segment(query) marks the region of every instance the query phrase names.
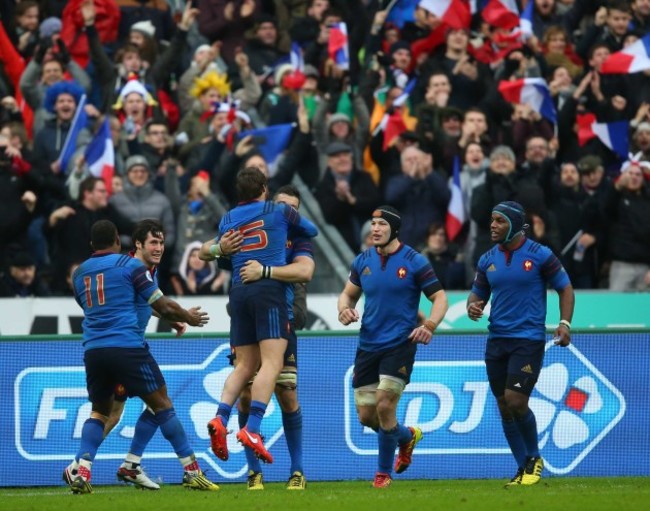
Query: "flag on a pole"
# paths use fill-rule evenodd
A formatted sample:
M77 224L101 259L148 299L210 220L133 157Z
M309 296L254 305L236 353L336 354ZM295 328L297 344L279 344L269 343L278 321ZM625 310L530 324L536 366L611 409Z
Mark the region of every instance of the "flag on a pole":
M552 99L549 88L546 82L543 78L526 78L514 80L506 81L501 81L498 88L504 99L512 103L517 103L531 106L533 110L537 112L543 117L555 124L557 123L556 111Z
M114 173L115 163L114 150L108 118L105 118L99 129L87 147L84 154L85 160L90 172L93 176L101 178L105 183L108 193L112 194L112 180Z
M78 136L81 131L87 124L87 116L84 108L86 103L86 96L84 93L79 100L78 104L63 147L59 155L58 161L60 165L61 171L65 174L68 165L76 150L76 143Z
M461 231L466 219L465 209L463 203L462 193L460 181L460 159L457 155L454 159L452 179L449 184L451 195L446 216L446 229L449 240L453 241Z

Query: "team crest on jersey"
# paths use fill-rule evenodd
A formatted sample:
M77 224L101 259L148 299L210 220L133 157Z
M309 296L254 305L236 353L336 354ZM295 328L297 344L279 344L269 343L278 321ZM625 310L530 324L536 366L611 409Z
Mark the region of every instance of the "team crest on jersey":
M494 264L490 264L490 265L487 270L489 272L497 271L496 270L496 268Z
M533 267L533 263L532 261L527 259L527 260L524 261L523 266L524 270L528 272L529 271L531 271Z
M117 384L114 390L114 394L119 397L124 397L126 394L126 388L121 384Z
M293 244L292 240L287 240L286 244L286 248L289 249L291 249Z
M367 265L362 272L362 275L371 275L371 271L369 267Z
M400 267L397 271L397 275L399 279L403 279L406 277L407 273L407 271L405 267Z

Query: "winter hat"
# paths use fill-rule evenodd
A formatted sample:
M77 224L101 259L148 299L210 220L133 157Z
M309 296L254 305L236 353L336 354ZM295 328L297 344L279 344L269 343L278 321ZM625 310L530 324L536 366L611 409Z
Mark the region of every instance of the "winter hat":
M500 215L506 218L510 226L504 242L509 242L519 233L524 229L525 221L525 213L523 207L518 202L512 201L504 201L495 206L492 212Z
M350 119L347 114L339 112L340 113L335 113L330 116L327 122L328 128L329 130L334 123L339 122L345 122L349 124L351 123Z
M141 33L146 36L153 38L157 29L155 27L149 19L145 21L140 21L131 25L130 30L135 31Z
M52 37L55 33L60 33L62 28L62 23L60 19L56 17L50 17L41 22L39 29L39 34L41 38L48 38Z

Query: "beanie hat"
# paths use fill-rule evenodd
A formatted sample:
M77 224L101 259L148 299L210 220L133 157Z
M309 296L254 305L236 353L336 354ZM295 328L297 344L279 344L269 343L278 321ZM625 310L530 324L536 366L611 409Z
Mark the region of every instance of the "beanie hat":
M523 231L525 224L525 213L523 207L518 202L512 201L504 201L495 206L492 211L506 218L510 226L504 242L509 242L519 233Z
M131 25L130 30L138 32L143 34L146 36L153 38L155 34L156 28L149 19L145 21L140 21Z
M128 157L125 164L127 174L130 170L130 169L136 166L144 166L148 170L150 170L150 166L147 158L141 155L133 155Z
M392 230L387 243L386 245L397 238L401 224L401 216L398 210L391 206L383 205L373 211L372 218L381 218L387 222Z
M327 122L328 130L332 125L337 122L345 122L349 124L351 123L350 119L347 114L340 112L338 112L331 115L330 116Z
M62 27L62 23L60 19L56 17L50 17L41 22L39 29L39 34L41 38L49 38L53 35L61 32Z

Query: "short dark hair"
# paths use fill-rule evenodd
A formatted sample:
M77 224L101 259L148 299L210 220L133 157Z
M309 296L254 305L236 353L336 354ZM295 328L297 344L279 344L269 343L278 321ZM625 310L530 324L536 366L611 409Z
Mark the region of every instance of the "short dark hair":
M118 236L118 232L115 224L108 220L99 220L92 225L91 232L91 242L92 248L96 251L106 249L114 245Z
M132 236L132 242L135 247L136 242L144 243L149 233L151 233L153 237L164 239L164 229L162 223L154 219L145 219L135 224Z
M298 199L298 201L301 201L301 195L298 189L293 185L289 184L281 187L274 193L274 198L280 194L284 194Z
M241 201L248 201L256 199L262 194L267 183L267 178L257 167L247 167L237 174L236 186L238 199Z
M95 187L97 182L103 181L102 179L94 176L89 176L82 181L79 186L79 200L83 201L85 192L91 193Z
M610 0L607 4L607 12L609 13L613 10L615 10L626 13L631 14L631 10L629 5L626 0Z

